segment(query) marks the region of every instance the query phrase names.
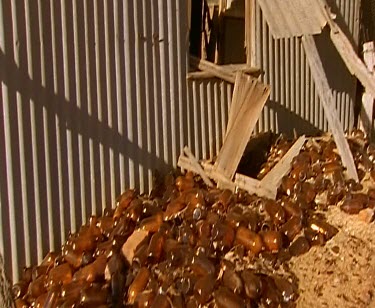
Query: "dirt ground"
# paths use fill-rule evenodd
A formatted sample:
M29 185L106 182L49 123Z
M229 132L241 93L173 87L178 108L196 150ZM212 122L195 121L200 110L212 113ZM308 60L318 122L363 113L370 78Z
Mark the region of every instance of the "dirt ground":
M374 222L368 223L361 221L357 215L349 215L343 212L336 206L330 208L326 214L328 222L337 227L341 231L322 247L312 247L309 252L290 261L290 270L295 273L299 281L300 296L297 302L297 307L375 307L375 226Z

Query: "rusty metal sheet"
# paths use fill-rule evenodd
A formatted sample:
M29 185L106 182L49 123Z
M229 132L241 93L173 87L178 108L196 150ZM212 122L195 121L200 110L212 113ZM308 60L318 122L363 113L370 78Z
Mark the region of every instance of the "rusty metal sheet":
M303 0L257 0L260 6L274 38L287 38L295 36L301 36L305 34L319 34L326 24L327 22L323 12L319 1Z

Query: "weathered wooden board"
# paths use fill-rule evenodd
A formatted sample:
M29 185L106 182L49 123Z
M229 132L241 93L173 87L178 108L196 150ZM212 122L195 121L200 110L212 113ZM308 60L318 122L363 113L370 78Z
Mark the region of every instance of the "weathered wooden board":
M190 63L191 65L196 67L200 70L208 72L215 76L224 80L228 82L233 83L235 82L235 75L232 71L227 69L227 68L220 66L208 61L192 56L190 56Z
M247 79L249 78L240 72L241 76L237 77L237 84L239 83L238 87L244 87L243 93L238 93L238 97L234 102L235 109L231 115L232 119L228 126L227 133L224 140L223 145L216 160L215 165L216 170L229 179L232 179L234 175L247 143L257 122L264 105L270 93L270 87L254 79Z
M266 188L272 192L272 198L274 199L276 198L277 190L281 183L282 178L290 171L293 158L299 153L306 139L305 136L300 136L297 140L284 156L280 160L266 175L260 182L260 187Z
M374 96L366 91L362 97L362 106L360 114L359 123L359 127L365 131L370 137L373 129L373 116L374 100ZM363 55L364 61L370 73L374 74L375 64L375 46L374 42L366 42L363 46Z
M304 35L302 40L305 51L310 67L313 78L318 92L328 121L329 129L331 130L344 166L347 168L348 177L358 181L358 177L352 154L349 147L347 140L346 140L342 126L338 117L334 99L320 58L317 49L314 39L311 35Z

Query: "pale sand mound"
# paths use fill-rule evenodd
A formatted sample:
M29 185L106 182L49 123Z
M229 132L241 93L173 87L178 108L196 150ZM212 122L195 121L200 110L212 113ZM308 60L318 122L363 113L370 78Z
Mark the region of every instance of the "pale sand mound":
M290 262L290 268L295 274L299 280L300 297L297 302L297 307L375 307L375 223L368 224L359 220L357 215L349 215L343 212L337 207L331 207L327 213L327 220L339 229L339 233L323 247L312 247L309 252L297 258L293 258Z

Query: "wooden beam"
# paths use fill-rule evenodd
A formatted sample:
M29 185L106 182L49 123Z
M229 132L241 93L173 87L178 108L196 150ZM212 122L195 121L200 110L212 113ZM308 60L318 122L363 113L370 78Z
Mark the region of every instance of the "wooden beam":
M361 83L365 88L368 93L375 97L375 76L368 70L366 66L358 56L351 43L347 37L336 22L333 20L331 12L329 7L325 0L321 0L326 18L331 29L330 34L331 39L336 48L347 67L351 74L356 76Z
M338 117L334 99L320 58L317 49L314 39L311 35L303 35L302 41L307 58L310 65L311 72L318 92L327 118L329 127L332 133L344 166L347 168L348 177L358 181L358 176L354 162L353 157L346 139L344 133L342 126Z
M364 92L362 98L362 104L359 121L359 127L367 133L371 139L373 127L373 119L374 97L370 93ZM370 73L374 74L375 62L375 54L374 41L364 43L363 48L363 53L364 61Z
M252 51L251 53L252 47L252 13L254 8L254 4L253 0L245 0L245 39L246 59L246 63L251 66L252 56Z
M306 139L305 136L300 136L297 140L284 156L280 160L265 176L260 182L260 186L266 189L266 188L272 192L272 198L274 199L276 198L277 190L281 183L283 177L290 171L293 158L298 155Z

